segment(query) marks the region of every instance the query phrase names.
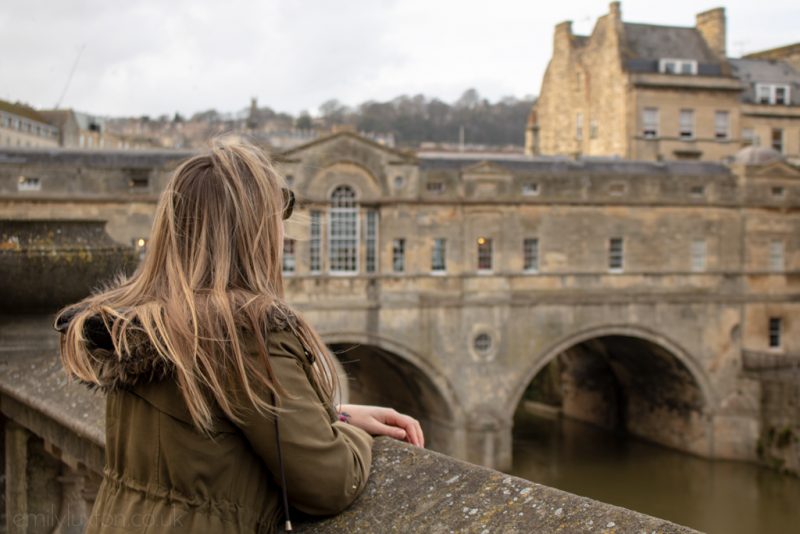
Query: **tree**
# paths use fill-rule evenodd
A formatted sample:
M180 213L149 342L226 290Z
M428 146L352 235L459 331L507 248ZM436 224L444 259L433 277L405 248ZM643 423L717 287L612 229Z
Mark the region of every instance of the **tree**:
M295 128L302 130L310 130L313 125L312 119L308 111L303 111L298 117L295 122Z

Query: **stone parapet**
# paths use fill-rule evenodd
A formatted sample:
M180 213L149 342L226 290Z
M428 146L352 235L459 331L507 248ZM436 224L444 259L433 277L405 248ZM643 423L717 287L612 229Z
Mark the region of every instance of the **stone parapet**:
M296 517L294 523L296 532L314 533L391 531L396 532L639 532L688 533L692 530L669 522L553 489L427 450L419 449L385 438L375 441L372 472L366 490L353 506L338 516L322 519ZM27 434L32 440L44 440L44 449L63 463L64 478L71 484L60 491L86 498L86 492L74 492L76 476L81 487L94 484L101 468L98 455L103 445L104 403L101 396L67 380L57 358L48 350L37 353L20 351L7 352L0 350L0 409L5 419L5 430L8 443L23 443ZM25 490L26 481L15 478L17 470L6 471L7 504L17 508L7 510L6 519L10 521L27 513L29 500L38 497ZM16 454L16 458L6 458L6 466L28 461L20 446L6 448L6 455ZM80 499L58 499L53 508L81 506Z

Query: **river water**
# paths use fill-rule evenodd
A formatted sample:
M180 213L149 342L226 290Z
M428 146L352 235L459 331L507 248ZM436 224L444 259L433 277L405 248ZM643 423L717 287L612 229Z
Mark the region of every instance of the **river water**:
M755 465L738 462L710 461L648 443L629 436L622 436L583 423L561 418L545 418L529 414L518 414L515 424L514 461L511 474L546 485L662 518L713 534L779 534L800 533L800 478L779 474Z

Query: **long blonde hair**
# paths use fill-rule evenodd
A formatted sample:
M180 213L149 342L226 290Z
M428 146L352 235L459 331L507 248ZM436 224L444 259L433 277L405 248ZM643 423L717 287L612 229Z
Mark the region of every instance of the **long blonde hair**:
M109 330L117 354L130 353L129 333L144 333L162 361L170 366L196 427L209 432L213 421L212 398L232 421L241 420L237 401L242 396L261 413L276 411L275 400L286 393L274 377L266 349L267 316L281 315L306 348L317 357L313 375L331 401L336 389L335 371L325 345L307 322L284 302L282 267L282 223L284 178L278 174L264 152L246 143L216 140L208 153L190 158L176 169L159 200L147 252L140 266L129 279L121 279L111 287L61 311L59 315L72 314L66 336L62 336L61 359L68 374L91 384L100 384L84 334L86 319L100 315ZM247 355L242 337L244 330L258 342L259 359Z

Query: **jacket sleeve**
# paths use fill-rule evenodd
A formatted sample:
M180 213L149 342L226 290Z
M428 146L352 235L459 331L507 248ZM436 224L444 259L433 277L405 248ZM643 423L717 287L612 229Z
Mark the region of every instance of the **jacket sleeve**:
M328 410L313 387L306 369L310 364L305 357L301 343L294 334L288 331L269 333L268 348L271 366L278 381L288 394L279 400L282 411L278 414L282 452L289 502L300 511L314 515L328 515L340 512L352 503L366 484L371 464L372 437L358 428L338 421L332 423ZM240 427L256 453L261 457L277 483L280 483L280 468L278 462L274 417L268 414L262 415L250 408L245 410Z

